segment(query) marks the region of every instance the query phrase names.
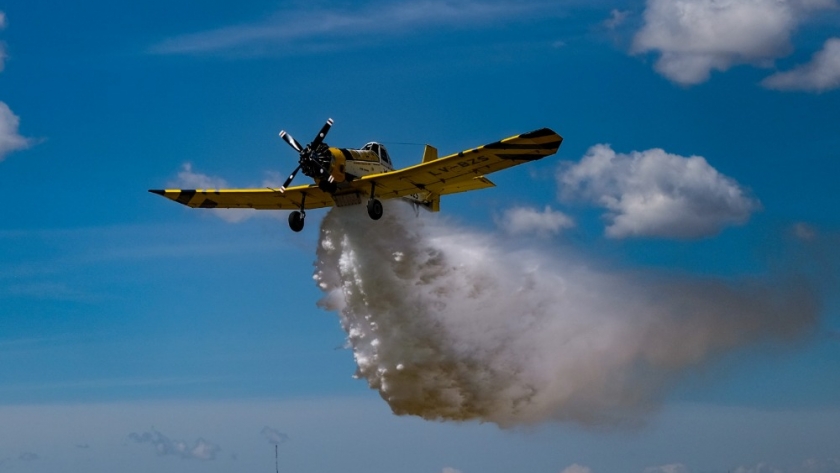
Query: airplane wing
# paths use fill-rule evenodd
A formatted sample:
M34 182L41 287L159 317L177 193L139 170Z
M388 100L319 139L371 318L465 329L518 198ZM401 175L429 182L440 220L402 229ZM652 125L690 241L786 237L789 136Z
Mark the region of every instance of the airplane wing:
M336 205L330 195L313 185L314 186L297 186L286 189L285 192L268 188L246 189L206 189L184 190L178 189L150 190L150 192L157 194L192 208L232 208L277 209L299 210L304 199L304 209L313 209Z
M401 197L413 194L419 191L428 191L439 195L493 186L491 182L473 180L487 174L526 162L537 160L556 153L562 141L562 137L552 130L544 128L532 132L519 135L486 145L395 171L365 176L353 182L355 188L369 192L369 184L375 184L375 197L382 199Z
M283 192L268 188L246 189L166 189L149 191L187 206L195 208L238 208L299 210L303 201L305 209L360 204L359 193L369 194L373 183L375 196L381 199L397 198L425 191L440 195L462 192L494 186L484 175L526 162L537 160L556 153L563 138L547 128L515 136L500 141L399 170L365 176L353 181L345 188L333 196L314 185L290 187Z
M467 179L459 180L447 183L443 187L439 188L435 187L436 191L435 194L440 195L446 195L481 189L492 187L495 187L495 184L484 176L480 176Z

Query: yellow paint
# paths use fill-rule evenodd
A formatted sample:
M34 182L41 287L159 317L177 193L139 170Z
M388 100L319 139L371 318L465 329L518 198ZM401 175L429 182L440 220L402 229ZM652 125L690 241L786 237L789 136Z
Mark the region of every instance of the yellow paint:
M429 162L438 159L438 150L434 147L427 144L424 149L424 155L423 153L422 163Z
M427 208L436 212L440 207L440 196L490 187L494 186L484 175L554 154L563 139L551 130L545 130L546 135L528 138L519 135L505 139L500 143L515 145L505 149L495 146L490 148L480 147L439 158L436 148L426 145L422 163L397 170L365 175L352 181L342 188L342 192L358 192L364 195L370 192L372 182L376 184L376 196L381 200L411 196L428 202ZM183 192L178 189L165 189L163 196L191 207L200 207L208 198L218 208L286 209L298 210L305 193L305 209L310 209L335 206L333 196L315 186L303 185L286 189L284 193L274 189L206 189L197 191L188 202L177 201ZM336 182L345 182L346 157L339 148L330 148L332 159L331 175ZM367 168L379 161L375 153L363 150L347 150L355 161L365 162ZM557 145L545 147L548 142Z
M345 182L345 177L346 159L343 153L339 149L335 148L329 148L332 158L331 175L335 183Z

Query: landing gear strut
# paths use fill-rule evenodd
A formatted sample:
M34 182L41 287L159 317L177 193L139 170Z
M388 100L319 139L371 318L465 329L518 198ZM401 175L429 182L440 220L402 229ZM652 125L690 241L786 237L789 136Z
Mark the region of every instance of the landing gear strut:
M371 219L375 220L379 220L383 214L383 207L380 201L375 198L375 183L371 183L371 189L370 198L367 204L367 210L369 215Z
M301 199L300 210L291 212L288 220L290 228L295 232L300 232L304 228L305 218L305 201L306 195L304 192Z

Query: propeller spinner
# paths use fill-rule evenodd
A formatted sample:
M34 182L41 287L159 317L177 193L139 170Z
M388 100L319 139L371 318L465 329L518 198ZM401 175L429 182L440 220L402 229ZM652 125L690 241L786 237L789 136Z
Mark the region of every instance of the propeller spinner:
M305 148L287 132L281 131L279 136L288 144L299 153L299 160L298 165L280 188L281 193L289 186L300 170L303 170L305 174L313 178L321 176L328 166L329 156L324 155L328 147L324 142L326 136L333 124L333 120L329 118L321 129L318 134Z

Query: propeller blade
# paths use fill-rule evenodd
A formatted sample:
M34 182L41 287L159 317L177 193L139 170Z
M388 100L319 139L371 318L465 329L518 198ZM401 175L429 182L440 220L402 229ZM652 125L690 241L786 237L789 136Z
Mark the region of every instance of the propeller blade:
M325 124L322 128L319 133L309 146L314 150L324 141L325 137L333 124L333 120L329 117Z
M302 151L302 147L291 135L284 131L281 131L279 134L280 137L299 153Z
M280 188L280 192L284 192L287 187L288 187L295 177L297 173L298 173L302 166L302 165L299 164L291 174Z

